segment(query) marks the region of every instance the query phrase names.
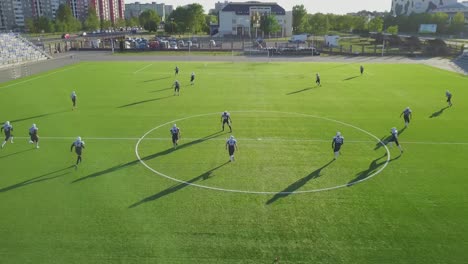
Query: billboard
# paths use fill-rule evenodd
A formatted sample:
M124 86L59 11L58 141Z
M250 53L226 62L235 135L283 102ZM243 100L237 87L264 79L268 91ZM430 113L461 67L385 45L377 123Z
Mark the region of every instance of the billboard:
M435 24L420 24L419 31L419 33L436 33L437 27L437 25Z

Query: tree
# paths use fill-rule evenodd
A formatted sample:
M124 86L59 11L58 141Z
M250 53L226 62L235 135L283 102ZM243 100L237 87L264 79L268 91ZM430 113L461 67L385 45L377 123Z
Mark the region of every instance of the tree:
M203 8L200 4L191 4L184 7L177 7L170 15L166 20L165 29L166 32L177 33L187 32L187 30L193 33L201 32L206 30L206 20Z
M63 32L70 32L77 31L81 30L82 27L81 22L76 19L72 14L71 8L67 5L61 4L57 10L56 16L55 27L56 31Z
M263 15L262 14L260 21L260 28L263 32L265 34L277 33L277 32L281 31L281 27L278 22L276 16L271 14L269 15L265 15L267 14Z
M312 15L308 15L308 23L310 26L309 30L306 32L309 32L316 35L324 35L328 33L329 27L329 23L327 15L321 13L317 13Z
M98 29L100 25L95 8L91 6L88 8L88 12L87 17L84 22L84 29L89 31L93 31Z
M457 12L453 18L452 20L451 27L451 32L457 34L462 32L464 28L464 22L465 20L464 13L460 12Z
M122 18L118 18L114 23L114 28L122 28L126 26L126 21Z
M442 33L447 33L448 14L440 12L439 12L431 15L431 21L433 24L437 24L437 33L444 34Z
M380 17L376 17L369 21L368 27L370 32L382 32L383 28L383 19Z
M157 26L161 20L160 19L159 15L153 10L149 9L147 9L140 14L139 19L140 25L142 25L145 30L152 31L157 31ZM156 24L156 27L153 26Z
M101 20L101 30L105 30L111 28L112 26L112 22L109 20Z
M25 19L25 25L27 30L32 33L37 33L36 25L35 24L33 19L32 18L29 18Z
M133 17L129 19L124 20L127 27L135 27L139 25L139 18L137 17Z
M306 28L307 18L307 11L304 6L305 5L295 5L297 6L293 6L292 13L293 19L292 23L293 31L294 34L297 34L305 32L304 29Z
M398 26L389 26L387 29L387 33L389 33L393 35L397 35L398 33Z

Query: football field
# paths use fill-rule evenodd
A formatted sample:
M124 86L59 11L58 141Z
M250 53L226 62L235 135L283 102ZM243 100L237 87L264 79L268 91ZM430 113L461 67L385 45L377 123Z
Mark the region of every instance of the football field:
M468 256L468 184L466 160L468 156L468 80L462 75L422 65L396 64L367 64L363 76L355 63L262 62L84 62L0 85L0 122L11 121L15 143L8 142L0 151L0 263L314 263L466 263ZM85 143L81 163L75 169L76 153L70 151L71 144L79 135ZM339 130L345 140L339 159L333 160L332 139ZM234 162L230 162L225 144L231 134L236 138L238 146ZM28 130L34 122L39 129L39 150L29 143ZM387 144L392 126L397 128L403 153L394 145ZM175 124L180 128L181 138L177 149L173 148L169 130ZM225 110L231 114L233 131L221 129L221 114ZM409 105L414 117L406 129L400 113ZM175 96L172 86L176 79L181 83L180 96ZM447 107L445 90L453 94L453 107ZM73 90L77 95L77 108L73 110L70 95ZM314 84L317 71L321 77L321 87ZM189 82L192 71L196 76L194 86ZM176 66L180 68L179 75L173 74Z

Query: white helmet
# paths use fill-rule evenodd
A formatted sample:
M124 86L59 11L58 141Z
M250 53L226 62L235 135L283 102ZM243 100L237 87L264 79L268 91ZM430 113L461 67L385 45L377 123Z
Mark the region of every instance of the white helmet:
M341 132L337 132L336 135L337 136L341 136Z
M81 137L78 136L77 139L77 141L81 141Z
M177 127L175 123L173 126L174 128Z
M411 108L409 106L405 109L409 110Z
M32 127L36 128L36 124L32 124Z
M10 121L6 121L5 123L6 125L10 125Z
M232 135L231 134L230 139L234 139L234 136Z

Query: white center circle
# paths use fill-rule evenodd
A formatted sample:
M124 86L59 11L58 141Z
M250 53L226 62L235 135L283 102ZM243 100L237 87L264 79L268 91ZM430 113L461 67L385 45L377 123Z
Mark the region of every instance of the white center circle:
M308 193L332 190L351 186L365 181L375 176L384 170L391 160L390 152L386 145L376 136L365 130L350 124L340 121L328 118L306 114L290 112L270 111L232 111L232 113L269 113L293 115L301 116L319 119L336 123L353 128L366 134L375 139L377 143L382 145L385 149L387 158L385 162L378 170L364 178L353 182L331 187L307 190L290 192L282 191L284 192L272 191L258 191L244 190L230 189L208 186L185 181L172 177L154 169L145 162L140 156L139 149L140 144L149 134L158 129L176 122L194 118L220 114L217 112L213 113L202 114L176 119L157 126L145 133L137 142L135 148L135 153L139 161L149 170L161 176L174 181L184 184L196 187L219 191L240 193L257 194L291 194ZM260 137L258 140L262 140Z

